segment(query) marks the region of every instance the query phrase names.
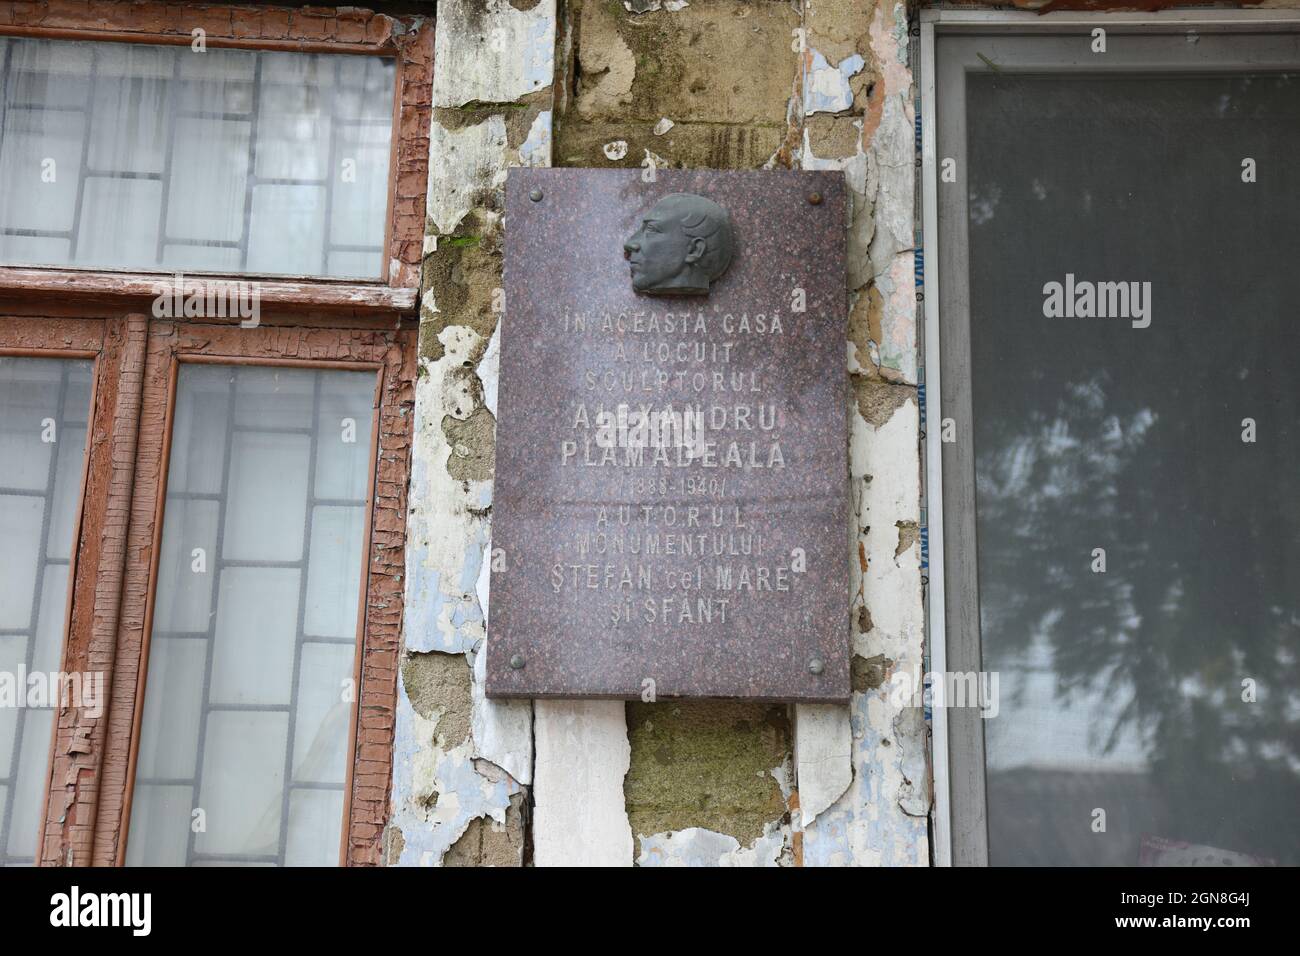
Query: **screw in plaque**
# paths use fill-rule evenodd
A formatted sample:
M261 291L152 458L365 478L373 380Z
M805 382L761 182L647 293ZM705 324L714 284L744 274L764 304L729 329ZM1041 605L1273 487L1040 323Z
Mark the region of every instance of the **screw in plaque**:
M823 198L820 192L811 192L807 198L809 203L815 206L822 203Z
M541 189L535 187L530 192L529 197L532 202L539 202L543 199L544 195Z
M511 669L518 670L523 669L525 665L525 660L523 656L519 654L515 654L510 658L509 665Z
M814 657L810 661L808 667L810 673L816 676L818 676L822 674L824 670L824 662L819 658Z

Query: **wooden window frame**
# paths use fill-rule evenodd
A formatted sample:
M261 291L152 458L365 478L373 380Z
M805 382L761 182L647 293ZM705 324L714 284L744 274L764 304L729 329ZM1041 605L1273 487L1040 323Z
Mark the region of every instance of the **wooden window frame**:
M115 405L112 384L101 379L119 357L115 342L109 342L105 323L84 319L56 319L49 322L31 323L0 315L0 356L63 360L89 360L93 363L87 422L67 570L67 590L61 634L63 658L60 668L65 672L75 669L67 658L74 609L93 603L94 575L80 574L81 568L94 562L98 567L98 549L84 554L81 547L85 526L104 526L104 473L115 444L110 440L91 442L100 403ZM58 718L48 746L46 780L53 765ZM76 625L81 644L89 644L88 623L83 614ZM35 859L41 860L40 836ZM14 746L23 746L20 738Z
M160 2L99 5L85 24L32 3L0 2L0 37L173 45L190 45L194 29L203 29L207 48L368 55L395 59L393 118L385 224L385 279L356 281L313 276L270 276L253 273L191 273L258 283L262 303L349 311L357 314L412 311L416 305L423 248L429 147L429 110L432 94L433 27L431 19L388 16L351 7L325 8L221 7ZM61 267L0 266L0 292L16 290L81 299L124 298L148 301L165 271L111 271Z
M109 701L98 719L70 706L57 712L51 743L44 820L37 847L37 865L122 866L125 861L157 576L177 375L182 364L197 363L367 370L377 374L356 659L357 692L351 721L340 864L380 865L391 778L403 596L405 526L416 364L416 309L423 244L433 49L432 18L389 16L357 8L218 7L170 3L97 4L91 14L64 11L77 5L0 3L0 36L188 45L193 28L204 28L208 47L381 55L396 58L394 117L386 223L387 280L366 281L236 274L191 277L257 284L262 320L255 328L240 328L235 320L153 318L150 310L157 286L171 274L0 266L0 354L94 359L91 407L64 636L63 671L103 671Z

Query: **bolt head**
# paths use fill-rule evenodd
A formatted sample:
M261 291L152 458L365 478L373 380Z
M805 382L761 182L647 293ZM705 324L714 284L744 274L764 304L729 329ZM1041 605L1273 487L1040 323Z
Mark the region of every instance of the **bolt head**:
M525 660L523 656L519 654L515 654L510 658L509 665L512 669L518 670L523 668L525 665Z
M814 675L821 675L824 670L824 662L819 658L812 658L809 663L808 668L810 673Z
M820 205L823 198L819 192L814 192L808 195L808 200L811 205Z
M540 202L543 198L543 193L541 189L535 187L530 192L529 197L532 202Z

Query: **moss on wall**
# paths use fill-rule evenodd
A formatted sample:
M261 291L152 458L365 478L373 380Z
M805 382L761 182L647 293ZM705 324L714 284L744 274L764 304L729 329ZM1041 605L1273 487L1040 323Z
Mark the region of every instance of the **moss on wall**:
M732 835L746 846L762 835L766 823L780 820L786 812L784 797L773 771L783 766L791 754L792 734L786 706L724 701L681 701L656 703L630 702L626 709L632 760L624 787L632 833L638 838L661 832L701 827Z

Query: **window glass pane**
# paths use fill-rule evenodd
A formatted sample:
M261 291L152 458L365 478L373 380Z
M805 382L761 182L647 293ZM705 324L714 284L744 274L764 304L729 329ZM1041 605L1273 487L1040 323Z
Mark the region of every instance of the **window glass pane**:
M1300 522L1300 323L1300 230L1300 75L1027 75L1004 72L968 75L970 314L981 635L984 669L1000 673L1000 713L985 721L990 863L1003 864L1300 863ZM1087 305L1085 283L1125 283L1123 297ZM1052 282L1060 283L1071 312L1054 313ZM1257 164L1257 182L1242 182L1245 157Z
M0 37L0 263L114 269L299 275L380 279L383 274L395 68L392 59L366 56L234 50L193 51L188 47Z
M61 671L71 554L82 479L93 364L89 361L0 356L0 543L0 674L19 698L0 707L0 865L32 864L41 821L54 711L27 694L28 676Z
M185 364L179 372L158 580L127 860L132 864L187 865L222 863L255 865L336 864L340 841L361 581L365 550L365 502L374 477L370 438L376 378L369 372Z

